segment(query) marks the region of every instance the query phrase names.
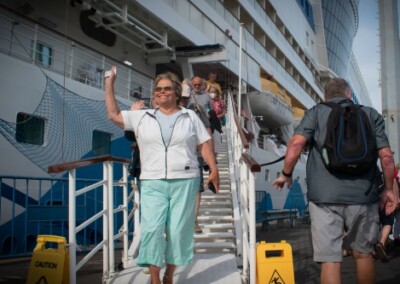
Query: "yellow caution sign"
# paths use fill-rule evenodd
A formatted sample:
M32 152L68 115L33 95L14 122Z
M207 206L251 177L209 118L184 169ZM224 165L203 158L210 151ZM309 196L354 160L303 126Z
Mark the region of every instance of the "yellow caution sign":
M257 284L295 284L294 276L294 272L292 250L291 246L286 241L282 241L279 243L268 243L261 241L257 246L256 259L257 265L256 272Z
M37 238L37 244L33 252L28 275L27 284L69 284L69 254L66 245L66 240L64 237L48 235L39 235ZM58 248L47 248L51 243L56 244Z

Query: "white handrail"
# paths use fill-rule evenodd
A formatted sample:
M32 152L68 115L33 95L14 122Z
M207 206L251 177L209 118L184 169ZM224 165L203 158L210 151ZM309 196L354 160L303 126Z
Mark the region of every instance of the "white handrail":
M129 218L128 205L130 198L135 197L138 201L139 195L137 189L133 195L128 193L128 164L125 162L122 163L122 172L123 176L120 181L114 183L113 176L114 161L107 160L103 162L103 181L97 183L97 187L90 185L77 190L76 185L76 169L69 170L69 240L68 244L69 248L69 275L70 283L76 284L76 272L93 256L102 248L103 252L103 280L112 278L115 273L115 252L114 241L121 238L123 243L123 250L122 261L125 265L128 259L128 226ZM77 244L76 236L77 232L92 224L89 220L93 221L98 218L102 218L103 224L103 239L98 245L91 249L81 261L77 263L76 258ZM96 212L91 216L87 217L87 221L79 225L79 227L76 226L76 197L82 193L92 190L96 190L99 186L103 186L103 207L100 212ZM123 225L114 235L114 224L115 214L122 211L123 216ZM114 206L114 187L122 187L122 204ZM135 221L139 222L138 212L135 212ZM135 205L133 210L138 211ZM140 226L136 223L135 229Z
M237 195L241 219L241 235L236 235L237 241L238 249L238 256L240 256L240 252L242 252L243 269L242 270L242 278L247 282L251 284L256 283L256 247L255 200L255 174L247 163L243 160L243 155L248 153L243 144L238 127L235 121L235 111L232 95L228 95L227 126L228 143L232 153L233 169Z

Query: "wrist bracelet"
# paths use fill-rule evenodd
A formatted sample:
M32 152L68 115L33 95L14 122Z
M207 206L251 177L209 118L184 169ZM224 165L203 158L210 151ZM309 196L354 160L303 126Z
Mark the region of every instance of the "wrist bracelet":
M283 169L281 172L283 176L290 178L292 177L292 173L285 173Z

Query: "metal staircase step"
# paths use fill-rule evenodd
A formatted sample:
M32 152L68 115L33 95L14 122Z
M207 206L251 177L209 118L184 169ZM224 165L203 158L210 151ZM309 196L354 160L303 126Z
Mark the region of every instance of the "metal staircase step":
M234 218L230 215L210 215L206 216L202 215L197 217L198 221L232 221L233 219Z
M214 229L223 230L234 229L234 225L231 223L202 223L200 226L204 229Z
M220 242L216 243L204 242L198 242L194 244L194 249L195 253L209 253L224 252L229 253L227 252L232 252L236 250L236 246L235 243L231 242Z
M202 196L218 196L223 195L221 196L229 197L230 199L230 194L231 194L230 190L221 189L221 187L218 193L216 194L212 192L207 188L202 194Z
M194 236L195 240L204 239L213 239L217 238L222 239L230 239L235 238L235 235L232 233L234 232L205 232L201 234L195 234Z
M236 251L236 242L235 229L233 221L233 211L230 175L229 168L228 150L225 133L225 137L223 134L223 146L217 158L220 181L220 189L218 194L215 194L209 190L206 182L209 175L208 171L203 172L205 192L202 193L202 199L200 205L199 215L197 218L199 224L203 231L201 234L194 234L194 253L231 253Z
M215 200L227 200L231 198L230 193L229 195L227 194L205 194L203 193L201 198L203 199L201 200L208 200L206 201Z
M200 212L203 214L230 214L232 213L232 209L230 208L205 208L200 206Z
M198 242L194 244L194 248L197 249L216 248L233 249L237 248L236 247L235 243L231 242Z
M213 207L228 208L226 207L232 208L232 204L229 199L229 201L201 201L200 205L200 209L205 207L206 208Z

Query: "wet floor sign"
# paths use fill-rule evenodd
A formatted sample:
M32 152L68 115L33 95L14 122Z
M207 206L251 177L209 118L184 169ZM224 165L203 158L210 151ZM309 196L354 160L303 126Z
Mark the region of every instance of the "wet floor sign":
M69 257L68 250L66 246L66 240L64 237L47 235L39 235L37 238L37 244L33 252L28 275L27 284L69 284ZM51 248L48 246L53 246L57 248Z
M286 243L286 241L282 241L279 243L268 243L261 241L257 246L256 258L257 264L256 275L257 273L257 284L294 284L294 273L293 262L292 249L290 244Z

